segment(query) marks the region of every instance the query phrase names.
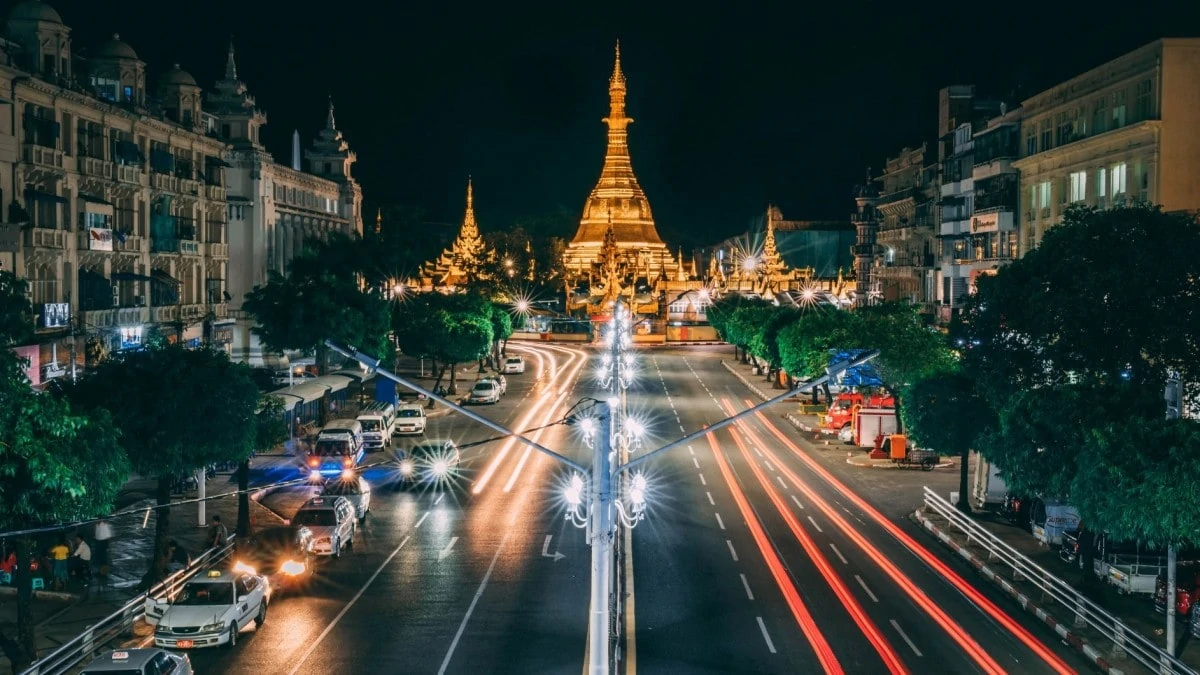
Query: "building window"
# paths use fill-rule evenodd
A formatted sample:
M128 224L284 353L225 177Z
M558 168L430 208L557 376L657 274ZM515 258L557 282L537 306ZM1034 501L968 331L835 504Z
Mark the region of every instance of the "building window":
M1072 141L1073 121L1068 113L1062 112L1056 116L1056 146L1066 145Z
M1113 129L1119 128L1124 126L1126 122L1126 91L1119 91L1113 93L1113 103L1111 116Z
M1138 197L1141 202L1149 202L1149 169L1145 164L1139 166L1140 184L1140 188Z
M1037 130L1035 126L1031 124L1026 133L1025 142L1025 155L1030 156L1035 154L1038 152L1037 141Z
M1092 133L1097 134L1102 133L1108 129L1108 114L1107 97L1095 101L1093 112Z
M1102 202L1107 195L1107 169L1104 167L1100 167L1096 173L1096 188L1098 203Z
M227 140L231 138L231 126L228 124L221 124L221 137Z
M1050 150L1053 146L1053 130L1051 118L1047 117L1041 121L1041 134L1040 151L1044 152Z
M1071 202L1078 202L1083 201L1086 197L1086 181L1087 173L1084 171L1070 173L1070 182L1069 189Z
M1111 173L1111 194L1114 198L1123 195L1127 192L1127 167L1125 163L1120 163L1112 166Z
M1045 181L1039 184L1038 189L1039 194L1038 199L1038 207L1044 210L1048 210L1050 206L1051 196L1051 181Z
M1153 83L1150 78L1138 83L1137 90L1137 98L1135 104L1135 120L1140 120L1153 119L1153 104L1152 97Z

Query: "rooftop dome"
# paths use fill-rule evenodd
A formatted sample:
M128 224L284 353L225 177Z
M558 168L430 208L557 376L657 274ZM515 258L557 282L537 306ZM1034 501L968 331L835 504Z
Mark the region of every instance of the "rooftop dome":
M114 33L112 38L104 43L96 50L95 58L106 58L137 59L137 54L128 44L120 40L119 34Z
M192 75L180 67L180 64L176 63L171 70L164 75L161 84L168 85L199 86Z
M62 24L61 17L56 10L39 0L26 0L15 6L9 16L9 20L41 21Z

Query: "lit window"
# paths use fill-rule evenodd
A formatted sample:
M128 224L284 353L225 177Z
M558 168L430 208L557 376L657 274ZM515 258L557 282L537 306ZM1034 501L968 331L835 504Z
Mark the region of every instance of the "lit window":
M1102 167L1097 170L1096 181L1097 198L1103 198L1107 196L1107 168Z
M1050 208L1051 192L1051 181L1045 181L1040 184L1039 191L1039 207L1045 209Z
M1114 197L1120 195L1127 193L1127 168L1125 163L1120 163L1112 166L1111 173L1111 193Z
M1086 197L1086 179L1087 175L1085 171L1078 171L1070 174L1069 194L1071 202L1076 202L1083 201Z

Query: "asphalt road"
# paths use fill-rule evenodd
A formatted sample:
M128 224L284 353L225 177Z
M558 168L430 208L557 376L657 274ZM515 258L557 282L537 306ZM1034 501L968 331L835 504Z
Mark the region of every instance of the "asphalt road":
M861 475L769 413L721 431L648 464L650 515L633 530L632 592L628 599L620 672L672 673L931 672L1086 672L1090 666L1017 607L981 584L977 589L973 573L927 540L899 515L905 502L919 502L919 479L889 471ZM578 673L585 664L590 559L583 532L563 519L562 488L571 472L555 461L515 443L500 441L467 452L463 481L444 491L397 489L388 468L371 469L372 510L348 555L325 566L309 594L273 599L264 628L245 630L237 647L192 653L196 672L275 674L361 672L448 673ZM646 450L748 407L751 392L719 363L728 353L694 347L686 350L645 349L637 353L641 375L629 395L629 410L647 427ZM597 396L590 348L528 345L528 373L509 377L509 392L500 404L475 410L514 429L526 429L552 422L583 396ZM426 437L451 437L462 444L494 436L493 432L459 415L431 420ZM586 465L587 452L571 427L553 426L533 437ZM287 516L309 495L303 487L270 494L263 503ZM926 476L948 486L950 476ZM289 469L275 469L270 478L282 478Z

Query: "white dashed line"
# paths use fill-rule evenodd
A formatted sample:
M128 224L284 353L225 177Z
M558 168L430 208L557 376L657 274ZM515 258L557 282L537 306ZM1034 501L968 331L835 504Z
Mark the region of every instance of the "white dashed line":
M756 619L761 631L766 644L771 654L777 653L772 641L768 633L762 617L758 616Z
M434 505L438 505L441 502L445 495L445 493L443 493L438 495L438 496L435 500Z
M864 580L858 575L853 575L857 581L862 588L870 598L874 602L878 603L880 601L878 599L866 584Z
M755 452L760 458L764 457L763 453L757 447L753 447Z
M840 551L836 545L830 542L830 547L840 560L844 564L848 564L848 561Z
M707 497L710 502L710 504L715 506L715 502L711 492L706 492Z
M738 557L731 541L727 539L726 541L732 558L734 562L738 562Z
M774 467L772 466L770 462L764 460L764 464L768 470L773 471L775 471Z
M719 513L715 513L714 516L715 515L717 522L721 530L725 530L726 529L722 519Z
M923 657L922 653L904 631L895 619L891 619L890 623L897 631L903 639L918 657Z
M694 457L694 451L691 446L688 446L689 453L693 455Z
M808 519L816 529L819 532L824 532L821 528L813 518L812 516L807 516Z
M686 431L682 424L680 424L679 427L681 432L686 433Z
M781 476L777 476L777 479L783 489L788 489L787 485Z
M699 469L700 467L697 458L693 456L693 461L695 468Z
M792 499L797 506L801 509L805 508L795 495L792 495Z
M428 511L423 514L414 527L414 529L418 529L429 515Z
M754 596L749 586L747 578L744 574L740 574L740 577L749 600L754 601Z
M707 484L706 480L703 474L701 473L702 474L698 474L700 479L701 483L706 486Z

